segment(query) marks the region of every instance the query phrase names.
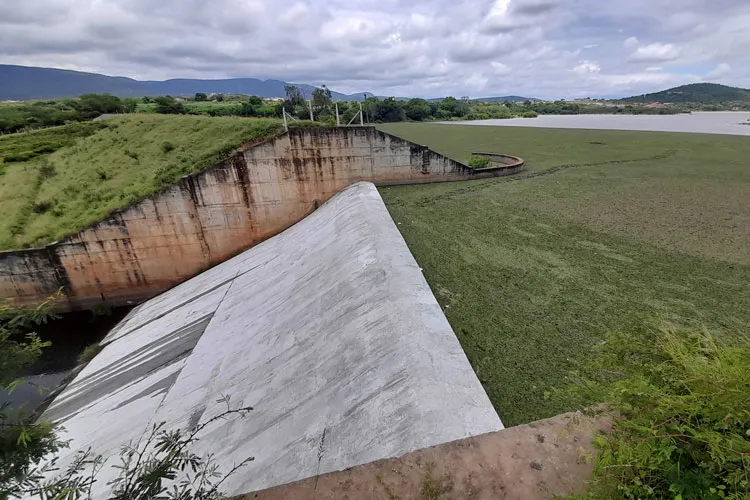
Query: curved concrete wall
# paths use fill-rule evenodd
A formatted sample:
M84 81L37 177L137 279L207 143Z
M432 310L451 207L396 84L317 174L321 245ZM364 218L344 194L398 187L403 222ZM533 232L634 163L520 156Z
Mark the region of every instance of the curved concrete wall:
M290 132L241 152L210 169L184 178L173 186L131 207L118 212L76 235L42 249L0 252L0 298L14 298L18 305L34 305L62 287L65 296L58 303L58 309L87 309L99 304L120 305L140 302L278 233L298 221L343 188L357 181L370 181L382 185L448 181L489 177L517 172L523 166L490 168L477 171L421 146L381 132L372 127L322 128L292 128Z
M212 452L224 472L250 455L256 460L225 483L228 496L258 490L460 439L502 429L502 425L433 294L377 192L371 183L357 183L336 195L320 209L286 231L140 305L107 336L104 348L54 401L41 418L63 423L63 439L73 440L58 464L63 468L77 450L89 448L106 457L116 456L121 444L138 440L154 423L166 422L169 428L189 428L212 418L226 409L220 395L230 395L232 407L249 405L255 408L246 418L233 418L212 423L191 451L201 454ZM97 486L102 488L114 471L109 467L98 477Z

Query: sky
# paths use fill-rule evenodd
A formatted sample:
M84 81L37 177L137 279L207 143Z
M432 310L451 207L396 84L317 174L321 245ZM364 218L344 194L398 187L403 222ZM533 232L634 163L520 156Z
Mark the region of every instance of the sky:
M437 97L445 95L479 97L509 95L544 98L615 97L646 93L692 82L713 82L750 88L750 0L195 0L0 0L0 64L54 67L151 80L174 78L216 78L249 77L328 86L343 93L370 91L378 95Z

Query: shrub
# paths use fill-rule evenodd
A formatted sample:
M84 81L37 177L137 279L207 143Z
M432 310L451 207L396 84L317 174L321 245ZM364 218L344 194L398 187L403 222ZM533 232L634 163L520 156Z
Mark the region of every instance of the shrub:
M48 161L42 161L39 167L38 172L39 177L40 181L50 178L56 175L56 169L54 164Z
M15 162L25 162L37 156L37 154L32 151L22 151L20 152L10 153L6 153L3 157L4 162L8 163Z
M128 149L125 149L124 152L125 155L135 160L138 160L139 156L137 152L132 151Z
M612 433L595 439L598 452L593 485L588 498L617 498L628 499L667 498L682 499L747 498L750 486L750 345L746 342L740 347L718 345L709 333L681 330L656 330L644 339L622 334L610 336L581 376L569 390L587 400L604 401L621 416L614 421ZM613 373L611 366L625 366L621 372Z
M44 143L36 146L33 150L34 153L39 154L51 153L63 147L64 145L60 143Z
M48 211L54 206L54 202L50 200L43 200L41 201L36 201L31 203L31 209L34 213L38 214L42 214Z
M174 150L175 148L174 144L170 142L166 141L162 143L161 148L161 149L165 154L170 152Z
M90 362L95 356L103 350L103 346L97 343L95 343L86 347L83 351L78 358L78 364L86 364Z
M471 167L475 169L479 169L486 168L490 165L490 159L485 156L471 155L468 162Z

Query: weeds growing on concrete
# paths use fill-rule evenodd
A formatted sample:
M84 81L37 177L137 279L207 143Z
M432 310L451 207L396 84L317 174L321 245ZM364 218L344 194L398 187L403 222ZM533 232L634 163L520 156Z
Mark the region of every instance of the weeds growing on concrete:
M78 364L86 364L90 362L93 358L103 350L103 346L98 343L96 343L86 347L81 353L78 358Z

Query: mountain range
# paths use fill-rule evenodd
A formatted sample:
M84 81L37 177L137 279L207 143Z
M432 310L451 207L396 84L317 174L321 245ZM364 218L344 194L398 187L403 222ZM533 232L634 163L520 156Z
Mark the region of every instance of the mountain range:
M164 81L141 81L125 77L115 77L92 73L58 69L7 65L0 65L0 100L24 100L75 97L85 93L107 93L122 97L159 96L163 95L182 96L191 96L198 92L232 94L255 95L261 97L285 97L284 87L291 84L277 80L262 80L251 78L242 78L211 80L189 79L172 79ZM332 98L339 100L363 100L365 94L370 98L373 94L364 92L350 95L332 91ZM292 84L299 88L307 98L316 87L304 84Z
M285 86L296 85L308 99L316 87L306 84L292 84L278 80L263 80L252 78L242 78L207 80L203 79L173 79L162 81L141 81L125 77L115 77L100 74L50 68L32 67L0 64L0 101L17 100L48 99L79 96L85 93L107 93L122 97L159 96L163 95L182 96L191 96L199 92L209 94L214 93L252 95L263 97L285 97ZM696 83L673 88L658 92L614 100L621 103L690 103L715 104L737 102L750 102L750 90L711 83ZM375 94L367 92L348 94L332 91L332 97L337 100L360 101ZM512 95L471 99L475 101L496 102L510 101L515 102L538 99ZM398 97L397 100L407 100L407 97ZM443 98L435 98L430 101L439 101Z

